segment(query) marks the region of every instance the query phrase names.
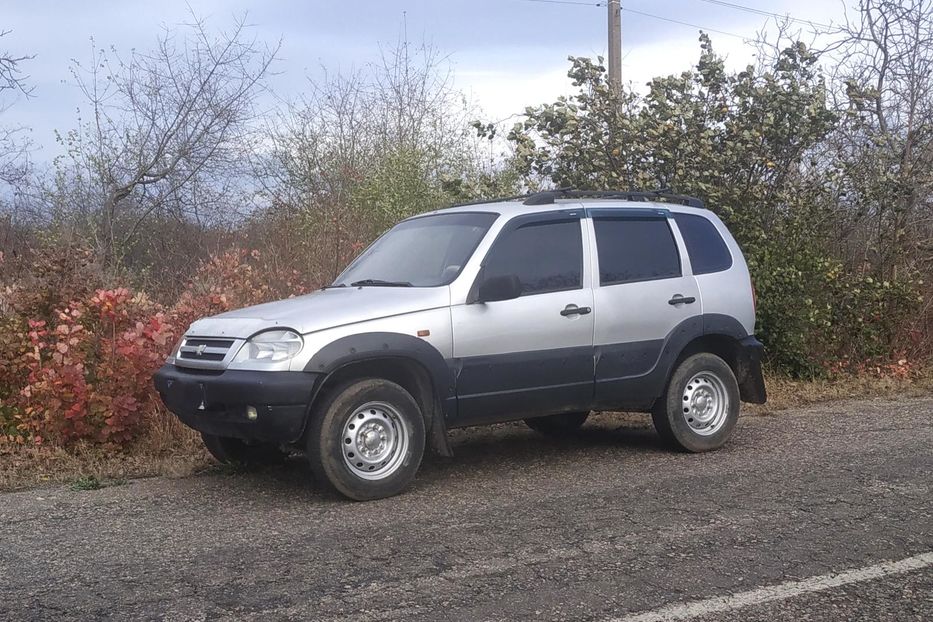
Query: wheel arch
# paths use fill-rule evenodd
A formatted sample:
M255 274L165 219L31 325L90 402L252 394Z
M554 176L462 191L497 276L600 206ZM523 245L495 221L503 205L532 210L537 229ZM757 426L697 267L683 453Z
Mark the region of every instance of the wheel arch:
M698 336L685 345L678 356L671 372L685 359L695 354L702 353L710 353L722 358L731 368L737 379L739 379L737 364L739 341L733 336L720 333L713 333Z
M424 340L400 333L363 333L337 339L317 352L306 365L305 371L321 374L310 403L308 419L315 416L315 408L332 389L353 379L374 377L385 379L400 385L413 396L421 409L430 446L439 454L449 456L451 452L447 438L446 419L455 414L452 410L456 408L454 377L447 363L439 351ZM305 430L310 427L306 421Z
M713 354L724 360L734 374L739 387L741 401L756 403L764 403L765 399L764 385L761 379L760 365L759 361L749 355L748 351L750 339L757 344L753 337L716 332L701 335L693 339L684 346L668 373L668 378L675 371L682 361L695 354L702 353L708 353Z
M764 403L767 398L761 374L760 361L761 345L736 318L723 314L704 314L698 317L700 324L688 320L676 328L667 339L666 356L662 353L662 359L667 358L668 363L664 366L663 384L665 388L670 378L682 361L694 354L708 352L722 358L734 373L739 386L741 401L755 403ZM663 391L659 391L658 400L663 396Z

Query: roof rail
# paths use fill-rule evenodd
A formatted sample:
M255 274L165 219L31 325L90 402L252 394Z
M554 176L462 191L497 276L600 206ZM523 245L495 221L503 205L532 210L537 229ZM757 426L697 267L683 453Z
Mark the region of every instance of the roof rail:
M526 194L490 199L482 199L450 205L439 209L445 209L468 206L502 202L515 201L526 199L534 195Z
M592 198L615 199L629 201L658 201L679 204L692 207L705 208L704 202L698 198L670 193L668 189L661 189L653 191L615 191L577 190L569 188L560 188L553 190L541 192L530 195L524 202L525 205L541 205L554 203L556 199L567 198Z

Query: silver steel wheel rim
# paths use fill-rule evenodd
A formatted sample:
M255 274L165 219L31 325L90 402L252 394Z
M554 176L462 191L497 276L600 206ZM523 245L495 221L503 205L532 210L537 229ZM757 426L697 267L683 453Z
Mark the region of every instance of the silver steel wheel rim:
M683 417L688 426L696 433L703 436L713 435L721 429L727 420L729 409L729 396L724 383L717 375L711 372L701 372L694 375L685 385L681 403Z
M368 480L379 480L390 476L402 466L409 444L409 431L404 419L395 407L383 402L371 402L358 407L346 420L341 438L342 454L346 465L355 476Z

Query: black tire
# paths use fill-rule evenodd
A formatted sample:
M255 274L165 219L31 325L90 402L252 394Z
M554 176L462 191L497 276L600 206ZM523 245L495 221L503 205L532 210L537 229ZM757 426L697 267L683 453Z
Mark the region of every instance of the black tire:
M718 356L708 353L700 353L691 356L682 361L671 376L664 394L656 403L651 414L654 425L659 434L667 443L680 450L697 453L718 449L730 438L738 419L740 406L739 388L734 373L726 362ZM721 411L715 406L712 411L721 415L706 415L703 409L720 397L715 396L725 396L725 401ZM698 383L687 384L699 378ZM711 417L707 424L706 416Z
M323 402L312 414L312 420L307 440L307 452L309 463L317 481L329 485L348 498L359 501L379 499L399 494L411 483L420 465L425 450L425 425L421 410L413 397L401 386L383 379L368 378L349 382L329 392ZM390 454L381 466L376 462L376 473L371 474L366 471L368 463L356 463L351 449L362 447L361 453L367 450L362 437L367 425L386 427L376 429L390 434L396 444L389 444ZM358 420L363 422L360 427L350 431ZM383 469L391 469L383 476L377 472ZM382 459L382 455L375 451L376 460ZM374 404L374 409L362 408ZM347 462L359 465L356 469Z
M240 439L224 437L201 433L202 439L210 454L220 463L239 466L261 466L283 463L287 455L276 446L263 443L248 443Z
M588 412L581 412L563 413L545 416L524 419L524 422L533 430L544 435L558 437L567 435L572 433L579 429L586 421L590 413Z

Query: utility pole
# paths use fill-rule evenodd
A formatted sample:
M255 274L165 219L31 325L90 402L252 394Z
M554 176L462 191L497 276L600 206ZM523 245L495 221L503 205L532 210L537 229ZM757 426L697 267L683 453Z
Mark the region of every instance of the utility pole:
M609 83L612 91L617 97L620 93L621 89L621 50L622 42L621 19L621 0L608 0L608 63Z

